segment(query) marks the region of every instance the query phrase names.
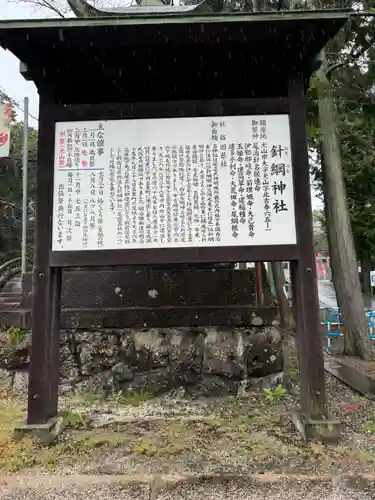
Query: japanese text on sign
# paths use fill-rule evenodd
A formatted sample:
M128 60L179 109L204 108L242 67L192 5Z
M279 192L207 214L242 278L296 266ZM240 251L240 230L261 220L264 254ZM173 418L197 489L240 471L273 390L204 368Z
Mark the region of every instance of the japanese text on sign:
M74 122L56 124L54 186L54 230L52 247L54 251L219 246L279 245L296 243L289 123L288 115L266 115L262 116L239 116Z

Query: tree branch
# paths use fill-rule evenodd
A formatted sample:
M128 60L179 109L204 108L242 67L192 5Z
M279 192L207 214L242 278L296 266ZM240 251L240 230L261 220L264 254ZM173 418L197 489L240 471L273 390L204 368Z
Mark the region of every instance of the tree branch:
M45 3L46 8L48 8L54 12L59 16L62 18L65 18L65 16L55 7L49 2L47 0L43 0L44 5Z
M366 51L370 48L372 44L370 43L365 47L364 47L356 53L351 52L345 60L334 64L327 68L326 73L327 78L329 78L332 72L348 64L349 62L358 60L361 56L365 54Z
M54 5L58 3L53 0L9 0L11 1L15 1L13 2L21 5L26 4L32 5L33 6L35 10L43 9L47 9L53 12L62 18L65 18L64 11L64 9L60 9L58 5ZM68 9L65 10L68 11Z
M2 198L0 198L0 205L3 205L8 206L14 209L18 208L14 205L8 202Z

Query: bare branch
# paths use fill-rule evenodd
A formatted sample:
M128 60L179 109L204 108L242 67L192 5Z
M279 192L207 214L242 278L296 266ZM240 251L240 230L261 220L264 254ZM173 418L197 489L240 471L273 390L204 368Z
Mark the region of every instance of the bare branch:
M18 208L14 205L8 202L2 198L0 198L0 207L1 205L6 206L8 206L14 209Z
M59 10L52 4L49 1L45 0L44 1L46 8L47 8L54 12L59 16L63 18L65 18L64 14Z
M47 10L53 13L62 18L66 17L70 10L66 2L58 0L9 0L17 4L22 5L26 4L29 5L35 9L35 11L43 10Z

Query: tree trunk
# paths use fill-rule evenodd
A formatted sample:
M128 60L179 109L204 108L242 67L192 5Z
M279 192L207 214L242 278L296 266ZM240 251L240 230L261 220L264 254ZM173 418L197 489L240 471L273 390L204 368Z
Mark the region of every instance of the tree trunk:
M256 262L255 265L255 270L256 290L257 303L258 307L260 307L264 305L264 297L262 283L262 269L261 262Z
M334 284L344 324L344 354L349 355L354 355L366 360L375 359L370 340L367 322L364 312L364 301L361 289L356 256L350 224L344 180L341 165L341 156L339 138L335 118L335 109L331 84L326 75L326 61L325 54L322 50L321 57L322 64L317 72L318 84L317 82L319 116L322 133L324 199L327 218L327 228L329 235L330 252Z
M289 301L284 292L285 280L284 274L281 262L271 262L273 278L274 281L277 301L280 313L280 324L281 328L289 329L293 329L295 326L293 315L289 303Z
M264 302L264 305L271 305L273 302L273 297L271 291L270 280L267 271L266 266L264 262L263 263L262 261L261 266L262 286Z

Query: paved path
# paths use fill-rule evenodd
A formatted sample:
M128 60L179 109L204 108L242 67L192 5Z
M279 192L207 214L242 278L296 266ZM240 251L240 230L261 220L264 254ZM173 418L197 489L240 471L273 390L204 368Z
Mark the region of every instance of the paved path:
M325 307L331 309L337 309L337 303L336 296L334 288L333 283L329 281L318 281L318 289L319 303L320 307Z
M336 296L333 283L329 281L318 281L318 289L319 303L320 307L331 309L337 309L337 303ZM372 309L375 309L375 298L372 298Z

